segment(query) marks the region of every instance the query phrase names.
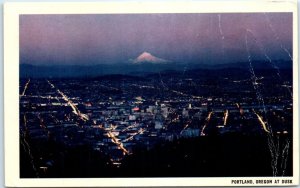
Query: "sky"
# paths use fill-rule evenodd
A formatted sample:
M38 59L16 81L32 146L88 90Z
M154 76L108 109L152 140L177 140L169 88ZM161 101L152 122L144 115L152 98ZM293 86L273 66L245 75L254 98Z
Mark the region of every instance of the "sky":
M112 14L52 15L20 15L20 63L39 65L52 65L56 64L79 65L122 63L126 63L129 59L133 59L145 51L155 56L175 62L212 64L231 63L248 61L248 53L255 60L266 60L266 55L273 60L290 60L289 54L292 54L292 13L200 13L198 14ZM246 47L248 44L248 52Z

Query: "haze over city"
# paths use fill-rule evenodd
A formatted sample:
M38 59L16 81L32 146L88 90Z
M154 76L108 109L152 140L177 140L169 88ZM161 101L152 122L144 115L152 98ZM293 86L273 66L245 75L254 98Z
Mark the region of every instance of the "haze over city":
M288 54L292 54L292 13L248 13L234 14L226 13L218 14L214 13L206 14L123 14L109 15L105 14L93 15L20 15L20 64L47 65L59 64L70 65L82 65L123 63L138 56L145 51L149 52L155 56L175 62L196 63L217 64L248 61L247 56L245 36L248 35L248 40L250 52L254 59L260 60L265 58L263 53L267 53L272 60L291 60Z

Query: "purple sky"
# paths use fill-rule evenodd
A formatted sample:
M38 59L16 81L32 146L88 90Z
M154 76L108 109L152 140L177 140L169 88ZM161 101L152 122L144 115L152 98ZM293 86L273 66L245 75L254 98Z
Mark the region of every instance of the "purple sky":
M243 61L247 61L247 54L245 44L246 29L252 30L253 35L248 32L248 42L251 55L257 59L264 59L262 51L266 51L267 54L272 60L281 59L289 60L289 56L281 47L281 45L285 48L292 54L292 13L249 13L213 14L130 14L100 15L20 15L20 53L21 63L38 64L57 64L61 63L70 64L85 64L116 63L125 62L131 58L135 58L145 50L158 57L174 61L198 63L223 63ZM258 42L254 42L256 38ZM222 40L222 33L224 37Z

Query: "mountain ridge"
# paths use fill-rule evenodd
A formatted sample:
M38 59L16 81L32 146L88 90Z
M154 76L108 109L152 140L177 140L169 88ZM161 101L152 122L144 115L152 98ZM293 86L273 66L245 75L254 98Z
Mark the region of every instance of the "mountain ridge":
M86 77L106 75L113 74L136 75L140 73L145 73L143 74L162 72L168 70L176 71L191 70L201 69L205 70L228 69L237 68L245 70L249 68L249 62L241 62L225 64L213 64L215 65L190 63L191 64L183 63L173 62L171 63L139 63L135 64L131 63L107 64L87 65L40 65L24 64L20 64L20 77ZM270 63L263 61L253 61L252 65L254 69L275 69ZM292 69L292 61L277 61L276 66L280 69Z

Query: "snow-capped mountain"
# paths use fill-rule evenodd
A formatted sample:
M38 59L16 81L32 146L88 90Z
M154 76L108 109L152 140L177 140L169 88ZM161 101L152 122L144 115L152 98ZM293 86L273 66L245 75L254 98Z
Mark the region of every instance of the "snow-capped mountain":
M132 60L130 60L132 63L137 64L145 62L150 63L158 63L156 64L167 63L171 61L160 58L156 57L148 52L143 52L143 53L139 55L136 59Z

